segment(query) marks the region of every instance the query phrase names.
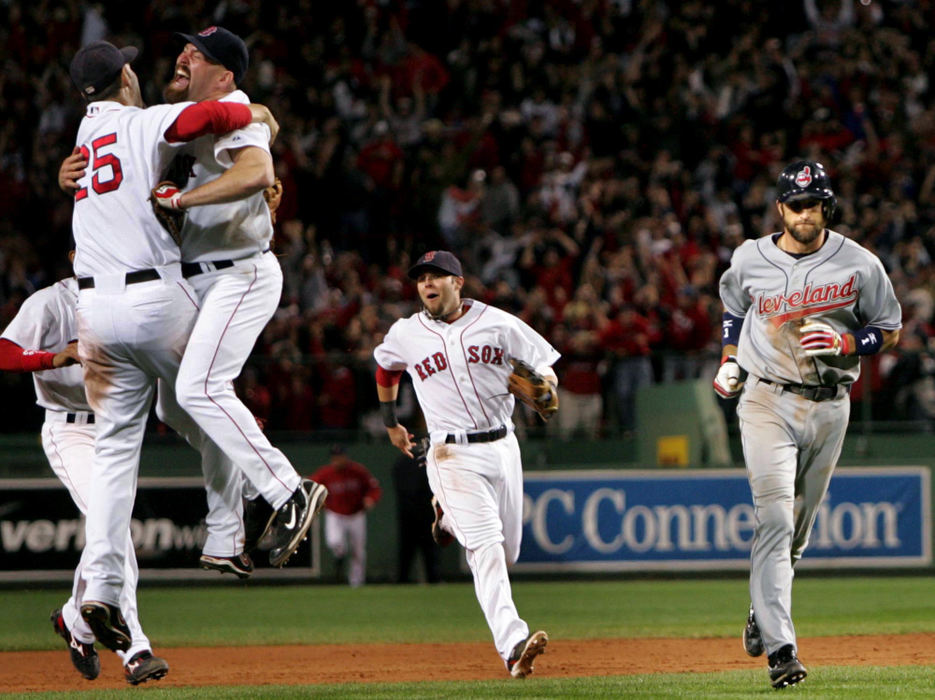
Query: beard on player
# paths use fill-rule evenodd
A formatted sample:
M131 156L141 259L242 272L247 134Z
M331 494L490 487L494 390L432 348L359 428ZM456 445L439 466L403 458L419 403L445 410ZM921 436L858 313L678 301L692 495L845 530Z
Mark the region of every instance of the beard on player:
M797 242L804 245L808 245L814 242L824 231L824 227L822 223L804 222L798 222L786 227L788 232Z

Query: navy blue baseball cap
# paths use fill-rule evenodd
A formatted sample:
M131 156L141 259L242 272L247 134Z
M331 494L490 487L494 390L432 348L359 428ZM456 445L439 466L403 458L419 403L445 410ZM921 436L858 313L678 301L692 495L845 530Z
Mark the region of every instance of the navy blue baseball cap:
M90 99L117 79L122 71L124 65L134 60L138 54L138 48L130 46L119 49L111 43L104 41L95 41L81 48L72 59L70 66L70 74L72 81L76 87L85 97Z
M425 252L418 260L408 271L408 276L412 279L416 281L422 272L429 270L439 271L447 275L463 276L461 263L454 254L448 251L440 250Z
M195 34L175 33L174 36L194 45L212 62L220 64L233 73L235 83L240 86L249 64L249 57L247 48L245 43L239 36L220 26L211 26Z

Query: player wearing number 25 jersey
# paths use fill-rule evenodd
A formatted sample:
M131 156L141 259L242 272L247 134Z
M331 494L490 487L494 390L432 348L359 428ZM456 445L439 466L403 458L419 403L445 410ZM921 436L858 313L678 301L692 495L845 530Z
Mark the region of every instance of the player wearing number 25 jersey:
M113 651L135 652L131 632L123 617L120 602L143 433L157 378L174 386L178 368L197 311L191 286L183 279L178 246L159 225L146 199L175 148L205 133L225 133L267 115L269 110L220 103L184 104L142 109L139 83L129 63L138 53L132 46L121 50L106 42L96 42L79 50L70 66L72 80L89 104L78 131L77 145L89 160L88 172L78 181L72 227L76 242L75 271L78 277L77 331L87 399L96 419L95 453L88 494L83 578L85 586L79 611L99 642Z

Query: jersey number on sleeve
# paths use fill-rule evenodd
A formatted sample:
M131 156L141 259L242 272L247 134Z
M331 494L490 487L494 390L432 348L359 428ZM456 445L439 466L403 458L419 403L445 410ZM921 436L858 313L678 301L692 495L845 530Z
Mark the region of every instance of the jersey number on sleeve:
M82 156L91 163L91 167L94 172L91 182L91 186L95 193L102 194L118 189L123 179L122 170L119 158L111 153L101 153L100 149L116 143L116 132L95 139L91 144L93 151L93 160L87 145L82 145L80 149ZM75 202L80 201L88 196L87 186L77 189L75 196ZM111 178L106 180L101 180L99 170L108 166L111 168Z

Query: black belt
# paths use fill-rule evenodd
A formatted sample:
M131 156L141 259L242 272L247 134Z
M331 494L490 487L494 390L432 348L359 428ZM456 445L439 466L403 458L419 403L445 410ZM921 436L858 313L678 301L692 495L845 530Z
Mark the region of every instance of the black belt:
M155 269L147 269L145 270L133 271L125 275L125 284L131 284L157 280L161 278L159 274ZM78 278L78 285L79 289L89 289L95 287L95 282L93 277Z
M492 442L504 438L508 432L505 426L500 427L484 432L466 433L466 439L468 443L483 443ZM453 434L448 434L445 439L445 443L458 443L457 436Z
M200 274L205 271L202 267L202 263L194 262L182 262L181 266L183 277L188 278ZM210 266L211 264L215 270L226 269L234 266L234 260L215 260L207 262Z
M73 424L77 422L77 413L66 413L66 423ZM87 415L86 424L95 424L95 417L93 413Z
M202 273L206 271L202 266L204 264L212 266L214 270L226 269L234 266L235 260L223 259L225 260L212 260L205 263L193 262L182 262L181 266L183 277L188 278ZM260 254L264 254L270 251L269 247Z
M782 384L761 378L760 381L766 384L780 386L783 392L793 393L801 396L809 400L818 402L836 399L838 396L839 385L828 386L823 385ZM849 392L850 388L847 384L844 391Z

